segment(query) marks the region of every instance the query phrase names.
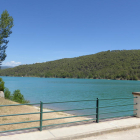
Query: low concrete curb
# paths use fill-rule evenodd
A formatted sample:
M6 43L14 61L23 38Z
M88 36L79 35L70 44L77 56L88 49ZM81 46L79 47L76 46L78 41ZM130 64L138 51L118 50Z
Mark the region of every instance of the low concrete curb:
M78 134L65 137L54 138L50 139L45 139L48 140L68 140L77 139L90 137L95 136L101 135L113 132L124 131L133 129L140 128L140 124L136 125L130 126L128 126L117 128L113 128L100 131L85 133Z

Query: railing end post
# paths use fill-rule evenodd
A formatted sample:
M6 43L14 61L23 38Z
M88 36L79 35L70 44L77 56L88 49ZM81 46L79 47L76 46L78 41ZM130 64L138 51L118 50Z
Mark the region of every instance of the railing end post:
M140 92L132 92L132 93L134 97L134 105L135 103L134 108L134 116L140 118ZM135 110L136 109L138 110Z

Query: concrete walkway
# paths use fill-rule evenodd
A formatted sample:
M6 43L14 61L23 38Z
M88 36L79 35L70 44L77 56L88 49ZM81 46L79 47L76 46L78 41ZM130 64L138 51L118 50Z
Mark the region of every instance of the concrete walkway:
M16 134L5 136L0 136L0 140L64 140L77 139L90 137L92 136L104 134L119 131L132 129L140 127L140 118L132 117L130 118L121 119L117 120L112 120L96 123L87 124L74 126L65 127L59 128L40 131L38 131L27 133Z
M133 129L121 131L109 133L104 134L100 135L94 136L83 138L75 139L78 140L140 140L140 128L135 128L137 129Z

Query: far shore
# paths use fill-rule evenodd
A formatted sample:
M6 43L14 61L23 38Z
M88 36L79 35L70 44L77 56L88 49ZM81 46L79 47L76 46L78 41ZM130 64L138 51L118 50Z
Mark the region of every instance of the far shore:
M64 77L41 77L27 76L4 76L7 77L25 77L38 78L55 78L68 79L91 79L104 80L121 80L134 81L140 81L140 79L136 80L124 79L118 78L114 79L110 79L96 78L78 78L74 77L76 78L72 77L74 78L67 77L63 78Z

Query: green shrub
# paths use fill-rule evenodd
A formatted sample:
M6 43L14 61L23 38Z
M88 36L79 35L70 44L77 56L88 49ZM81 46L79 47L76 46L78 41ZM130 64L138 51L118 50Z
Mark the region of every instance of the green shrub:
M5 87L4 91L5 99L11 99L11 93L8 88Z
M16 102L21 103L29 103L29 101L25 100L24 97L20 92L20 90L15 90L13 94L11 99Z
M5 83L1 77L0 79L0 91L4 91L4 83Z

